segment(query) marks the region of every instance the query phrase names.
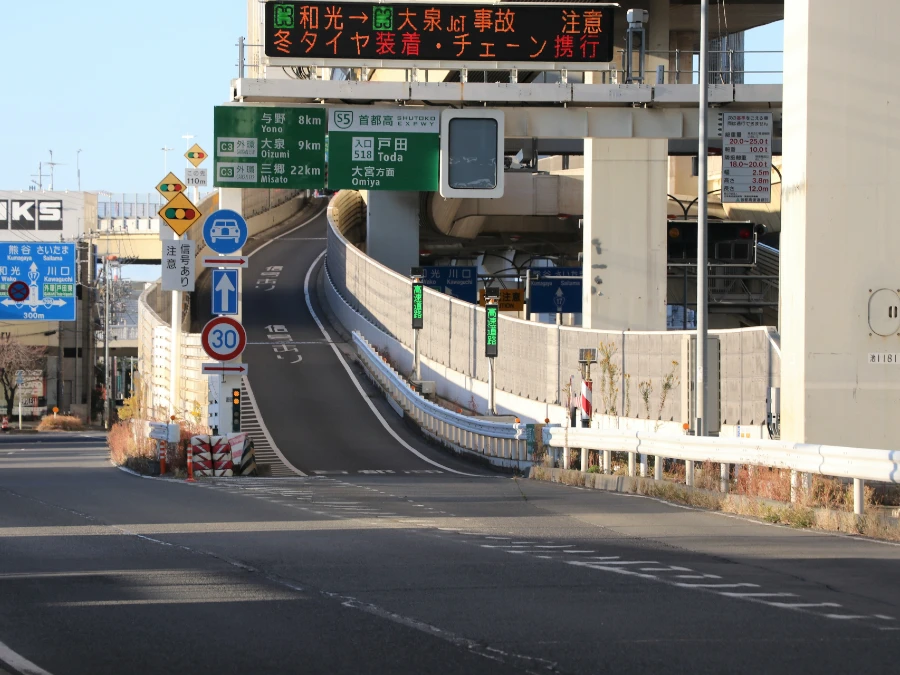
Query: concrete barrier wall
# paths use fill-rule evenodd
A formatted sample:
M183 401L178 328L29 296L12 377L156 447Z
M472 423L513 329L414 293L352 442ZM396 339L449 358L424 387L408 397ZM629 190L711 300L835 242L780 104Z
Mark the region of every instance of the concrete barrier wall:
M691 331L645 332L591 330L530 322L501 315L499 330L500 354L496 361L496 389L514 395L519 402L532 401L545 407L572 404L580 386L579 349L604 347L611 353L610 363L616 370L614 377L604 376L600 365L593 365L594 410L645 418L647 407L640 396L640 382L648 382L652 388L649 408L651 417L681 423L688 412L682 410L681 357L682 343ZM365 214L359 194L342 190L332 201L329 211L327 270L336 290L348 307L366 319L363 327L335 302L331 309L376 345L390 337L395 346L390 352L409 354L410 368L413 333L410 323L409 280L369 258L341 233L359 232L365 223ZM767 422L769 387L780 387L780 355L777 348L777 337L771 327L710 331L720 339L720 414L723 425L758 425ZM459 383L487 383L487 360L483 355L484 309L426 288L424 305L425 327L420 333L420 352L443 376ZM660 408L664 379L673 372L677 381ZM522 409L510 411L533 417Z

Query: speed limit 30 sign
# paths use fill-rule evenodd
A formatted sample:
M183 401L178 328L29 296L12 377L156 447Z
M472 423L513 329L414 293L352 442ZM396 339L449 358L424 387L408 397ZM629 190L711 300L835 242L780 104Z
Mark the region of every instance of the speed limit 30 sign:
M203 349L211 358L221 361L229 361L238 357L244 350L247 342L245 328L237 321L225 315L211 319L204 327L201 336Z

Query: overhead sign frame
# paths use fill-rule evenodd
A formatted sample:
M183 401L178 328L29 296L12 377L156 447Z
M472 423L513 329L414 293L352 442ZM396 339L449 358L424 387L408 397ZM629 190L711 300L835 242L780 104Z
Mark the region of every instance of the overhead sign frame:
M614 60L615 3L594 4L576 3L442 3L431 5L398 2L392 3L270 1L264 5L264 50L271 66L315 65L331 67L407 68L500 70L518 68L545 70L593 70ZM389 33L394 39L376 38L380 33ZM383 14L379 17L374 16L376 9ZM446 32L454 26L458 32ZM426 20L425 11L432 12Z

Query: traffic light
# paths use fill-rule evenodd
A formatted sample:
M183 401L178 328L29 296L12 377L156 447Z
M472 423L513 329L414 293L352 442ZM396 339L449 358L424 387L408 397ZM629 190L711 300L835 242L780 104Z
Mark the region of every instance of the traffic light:
M159 187L160 192L167 193L175 194L182 191L184 186L179 183L162 183Z
M206 153L197 151L190 151L185 154L188 159L195 159L202 160L207 157Z
M241 423L240 409L241 397L241 392L240 388L232 388L231 392L232 396L232 432L239 432Z
M194 220L196 217L196 213L193 209L170 207L165 209L165 218L175 221L181 220L190 221Z
M748 222L739 222L708 220L707 253L709 263L748 265L754 264L757 235L765 231L764 226ZM697 221L679 220L669 220L667 224L667 255L669 262L697 262Z

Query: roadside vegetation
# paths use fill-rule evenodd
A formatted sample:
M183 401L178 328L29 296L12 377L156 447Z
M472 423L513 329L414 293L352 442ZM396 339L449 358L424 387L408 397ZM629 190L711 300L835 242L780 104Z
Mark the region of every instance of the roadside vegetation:
M51 415L43 416L37 428L38 432L51 431L83 431L85 428L84 422L80 417L65 415Z

